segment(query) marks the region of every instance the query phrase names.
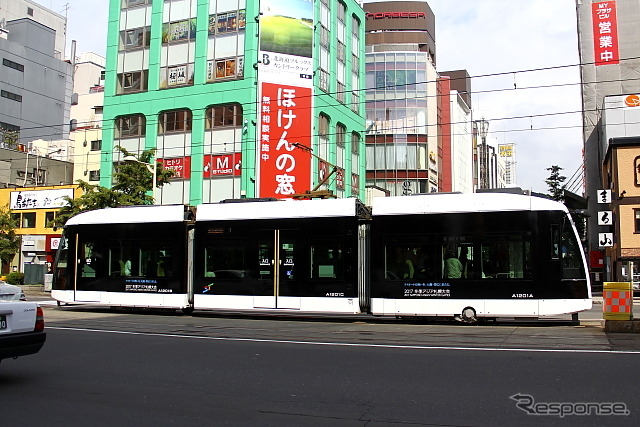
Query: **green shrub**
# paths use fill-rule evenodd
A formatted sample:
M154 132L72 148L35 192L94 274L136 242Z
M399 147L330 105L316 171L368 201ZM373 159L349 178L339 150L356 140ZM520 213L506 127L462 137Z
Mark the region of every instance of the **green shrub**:
M24 273L20 272L12 272L7 275L6 280L7 283L18 286L22 286L24 283Z

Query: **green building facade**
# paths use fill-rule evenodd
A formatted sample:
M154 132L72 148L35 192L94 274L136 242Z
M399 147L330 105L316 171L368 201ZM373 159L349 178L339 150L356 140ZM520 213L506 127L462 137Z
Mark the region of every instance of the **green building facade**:
M244 197L288 197L313 189L329 174L325 184L318 188L331 190L337 197L363 197L365 180L364 119L364 11L354 0L110 0L104 111L103 145L100 184L110 188L114 169L123 160L119 145L135 155L146 149L156 148L156 161L175 171L173 181L156 191L156 204L197 204Z

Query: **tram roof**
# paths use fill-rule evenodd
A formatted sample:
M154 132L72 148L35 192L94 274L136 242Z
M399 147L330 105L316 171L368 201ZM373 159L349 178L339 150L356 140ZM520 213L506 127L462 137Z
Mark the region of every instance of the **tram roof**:
M114 208L108 208L85 212L77 215L67 221L66 226L97 224L122 224L183 222L185 213L185 205L151 205L149 206L126 206Z
M438 194L373 198L372 205L372 216L411 214L465 213L480 212L528 211L562 211L567 212L567 208L563 204L556 201L540 197L517 194L503 193L444 193Z
M197 206L196 221L229 220L296 218L339 217L355 217L358 210L358 200L354 198L339 198L341 199L284 200L247 202L239 203L225 203L203 204Z

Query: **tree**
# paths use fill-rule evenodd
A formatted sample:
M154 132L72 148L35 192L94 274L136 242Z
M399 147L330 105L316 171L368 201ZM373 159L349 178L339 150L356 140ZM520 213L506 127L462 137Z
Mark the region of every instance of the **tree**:
M2 273L7 273L9 265L20 248L20 238L15 231L17 224L12 215L8 205L3 206L5 207L0 207L0 260L2 268Z
M550 171L550 176L545 181L549 188L550 194L547 195L555 200L566 204L564 194L566 187L564 183L566 180L565 176L560 175L560 172L564 169L556 165L546 168L546 170ZM575 210L570 210L570 213L575 223L578 234L582 240L585 236L585 218L584 214Z
M154 198L146 193L153 189L152 185L153 175L144 163L150 163L156 149L150 149L142 152L137 158L139 162L126 162L117 166L113 175L115 183L112 188L108 188L90 184L82 180L77 181L84 194L76 199L66 197L67 205L60 209L52 225L59 227L63 226L68 219L80 213L103 208L133 205L148 205L153 204ZM156 187L160 187L167 183L173 175L173 171L163 168L162 163L156 162ZM124 147L116 146L125 157L132 155Z
M550 175L545 181L549 188L550 194L548 194L551 198L557 201L563 202L564 198L564 194L565 184L566 177L559 174L564 169L556 165L555 165L545 169L550 171Z

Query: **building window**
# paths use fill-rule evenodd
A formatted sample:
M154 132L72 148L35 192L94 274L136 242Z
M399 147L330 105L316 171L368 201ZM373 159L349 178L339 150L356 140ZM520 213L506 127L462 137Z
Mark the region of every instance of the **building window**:
M354 132L351 136L352 152L354 154L359 154L360 150L361 138L359 134Z
M193 18L175 22L165 23L163 24L162 33L162 43L166 44L184 42L196 39L196 18Z
M130 72L118 74L118 82L117 93L120 94L133 93L138 92L142 92L147 90L148 77L148 70L142 70L140 71Z
M21 72L24 72L24 65L18 63L7 59L5 58L3 58L3 65L13 69L17 70Z
M319 86L322 91L327 92L329 91L329 74L326 70L320 69L320 75Z
M243 114L241 105L237 104L227 105L211 107L206 110L206 121L205 126L207 130L209 130L220 127L238 127L242 126L242 114Z
M341 124L337 124L336 127L336 142L337 146L342 147L344 147L345 143L346 135L346 128L345 126Z
M339 102L344 103L345 103L345 84L339 81L337 83L336 98Z
M30 7L28 7L27 10L27 14L30 16L34 16L34 9Z
M56 212L54 211L48 211L50 212L45 212L45 228L52 228L53 226L53 220L54 222L56 216Z
M318 156L323 159L327 159L329 152L329 146L330 118L323 114L320 114L319 118L318 133L319 139Z
M91 151L99 151L101 150L102 140L95 140L91 141Z
M246 12L245 8L240 10L234 10L223 13L213 14L209 16L208 35L212 36L240 31L245 29L246 25Z
M323 25L321 25L320 30L320 44L321 46L327 48L325 49L329 49L329 30Z
M194 84L194 66L193 62L188 64L184 64L161 68L160 72L161 74L160 88L164 89L181 86L189 86Z
M640 233L640 209L634 209L634 233Z
M27 212L21 214L20 225L21 228L35 228L36 226L36 213L34 212Z
M21 95L10 92L3 90L0 91L0 96L14 101L21 102L22 102L22 97Z
M322 114L320 115L319 124L319 137L322 139L328 140L329 138L329 130L330 122L328 117Z
M351 108L353 112L359 113L360 109L360 97L358 92L353 90L352 95L352 99Z
M91 170L93 171L89 171L89 181L99 181L100 179L100 170Z
M158 132L161 134L183 132L190 132L192 127L192 117L191 110L173 110L160 113L158 121L159 125Z
M212 60L207 61L207 71L206 73L207 83L209 83L221 80L226 80L243 78L244 70L244 59L243 55L238 57L234 57Z
M344 3L340 2L338 2L338 20L344 23L345 22L346 12L346 6Z
M119 50L129 50L148 47L150 46L151 32L151 27L147 26L123 31L120 32L120 43Z
M131 8L148 4L152 1L150 0L122 0L122 9Z
M115 119L115 126L116 128L115 139L143 137L146 132L146 118L142 115L131 115L129 116L123 116Z
M246 9L235 9L209 15L208 26L208 49L206 65L206 83L214 83L223 80L242 79L244 75L244 47L246 23ZM218 3L219 8L224 7ZM241 7L245 2L240 2Z

